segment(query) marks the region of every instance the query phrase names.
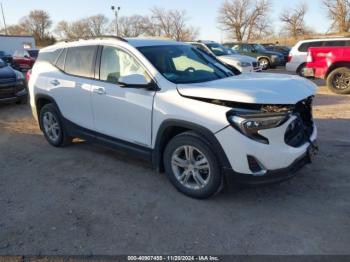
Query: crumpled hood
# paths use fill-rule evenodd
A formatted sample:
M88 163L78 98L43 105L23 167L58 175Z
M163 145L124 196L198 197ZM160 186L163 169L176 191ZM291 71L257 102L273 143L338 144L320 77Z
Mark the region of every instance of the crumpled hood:
M191 84L179 84L177 87L180 94L184 96L191 97L212 99L230 101L244 103L267 104L294 104L316 93L317 89L316 85L307 79L296 76L281 74L255 73L248 73L208 82Z

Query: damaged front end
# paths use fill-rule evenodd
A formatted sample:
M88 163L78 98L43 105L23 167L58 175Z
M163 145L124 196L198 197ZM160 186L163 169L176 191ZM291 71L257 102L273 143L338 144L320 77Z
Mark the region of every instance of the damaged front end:
M282 104L254 104L220 100L215 100L200 98L191 98L198 100L231 108L233 108L227 112L227 118L231 126L244 135L255 141L265 144L269 144L269 140L262 135L260 131L279 127L286 123L293 115L295 119L288 125L284 136L284 140L286 144L292 147L299 147L308 142L312 144L310 138L314 130L314 124L312 112L313 96L311 96L295 104L290 105Z

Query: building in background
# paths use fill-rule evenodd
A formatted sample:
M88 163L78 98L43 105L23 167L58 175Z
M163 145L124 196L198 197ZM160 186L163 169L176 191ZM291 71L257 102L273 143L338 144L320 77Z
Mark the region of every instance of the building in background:
M16 50L31 49L35 49L36 47L35 40L33 36L25 36L5 35L0 35L0 50L12 55Z

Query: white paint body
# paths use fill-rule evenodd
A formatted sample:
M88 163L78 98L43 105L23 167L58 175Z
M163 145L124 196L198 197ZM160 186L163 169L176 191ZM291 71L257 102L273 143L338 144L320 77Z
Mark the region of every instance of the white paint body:
M59 44L45 49L40 52L82 45L95 45L112 46L123 49L134 55L137 59L147 70L160 89L156 91L136 88L123 88L118 85L91 79L75 77L63 73L54 66L44 62L37 62L33 69L29 84L31 103L33 114L37 118L35 98L36 94L45 94L54 98L63 116L67 119L82 127L119 139L153 149L155 145L156 137L160 126L166 119L187 121L206 128L215 135L222 147L234 171L247 174L252 174L247 163L247 154L252 154L271 170L287 167L307 151L308 143L298 148L293 148L285 144L283 140L288 122L276 129L264 130L264 135L272 142L268 145L259 143L246 137L230 126L226 114L231 108L188 98L186 96L215 99L220 99L244 103L294 104L316 93L316 86L307 80L297 77L283 75L250 73L214 81L196 84L177 85L169 81L158 72L155 68L136 48L140 46L175 45L182 45L183 43L155 40L129 39L128 43L116 40L91 40ZM105 90L102 95L95 92L99 87ZM59 81L60 85L53 85L55 80ZM316 128L312 138L316 140Z

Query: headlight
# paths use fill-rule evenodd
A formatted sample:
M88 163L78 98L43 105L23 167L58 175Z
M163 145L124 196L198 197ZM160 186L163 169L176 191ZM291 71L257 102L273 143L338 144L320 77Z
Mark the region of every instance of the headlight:
M251 67L251 63L245 62L238 62L238 65L242 67Z
M276 128L282 125L289 119L290 115L289 113L260 113L262 112L255 113L230 111L227 115L228 120L233 127L241 133L250 138L261 143L270 144L267 138L259 134L260 130Z

